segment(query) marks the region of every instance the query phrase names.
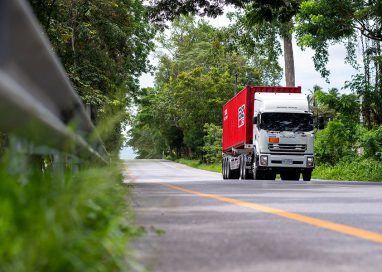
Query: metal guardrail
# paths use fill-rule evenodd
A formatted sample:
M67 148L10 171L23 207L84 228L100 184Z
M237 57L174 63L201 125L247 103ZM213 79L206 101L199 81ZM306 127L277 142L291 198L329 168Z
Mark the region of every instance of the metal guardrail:
M94 127L79 97L74 90L64 70L43 31L33 14L31 7L23 0L0 0L0 131L11 133L16 136L30 141L37 145L47 146L56 150L72 154L81 158L94 159L104 162L108 162L109 158L101 140L93 135Z

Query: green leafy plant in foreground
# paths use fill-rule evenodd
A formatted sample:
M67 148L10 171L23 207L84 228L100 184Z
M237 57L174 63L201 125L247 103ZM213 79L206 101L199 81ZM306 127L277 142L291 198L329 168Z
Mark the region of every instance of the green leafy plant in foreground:
M84 169L75 174L68 173L63 177L58 176L49 171L41 172L34 172L26 179L20 179L20 175L10 175L6 164L1 164L0 171L0 271L123 271L130 270L132 263L128 255L127 244L130 238L140 234L141 230L131 225L132 218L128 206L126 197L127 187L123 185L120 170L117 166Z

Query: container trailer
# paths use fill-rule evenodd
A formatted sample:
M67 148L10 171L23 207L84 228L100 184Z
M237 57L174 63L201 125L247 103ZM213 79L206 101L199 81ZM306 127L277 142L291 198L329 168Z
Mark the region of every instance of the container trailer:
M279 173L282 180L299 180L301 173L304 181L310 181L314 164L314 146L313 115L310 111L307 97L301 93L301 87L247 86L223 106L223 145L222 174L224 179L251 179L274 180Z

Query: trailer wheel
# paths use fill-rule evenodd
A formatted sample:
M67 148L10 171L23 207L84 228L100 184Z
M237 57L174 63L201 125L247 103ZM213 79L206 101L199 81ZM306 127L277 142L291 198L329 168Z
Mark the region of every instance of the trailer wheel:
M222 163L222 175L223 179L226 179L226 160L223 156Z
M240 155L239 157L240 165L239 170L240 168L240 177L242 180L245 179L244 176L244 164L243 155Z
M240 179L240 168L237 169L233 170L232 171L232 179Z
M241 155L240 158L240 177L242 180L253 179L251 171L246 168L247 166L247 156L243 155Z
M245 157L246 156L242 155L240 157L240 177L243 181L244 180L246 179L245 172Z
M228 179L228 162L227 158L224 158L223 163L223 179Z
M238 179L240 175L240 168L234 170L230 168L230 160L231 159L227 158L226 163L226 175L227 179Z
M305 181L310 181L311 179L312 174L312 170L307 170L309 171L304 171L302 174L304 182Z

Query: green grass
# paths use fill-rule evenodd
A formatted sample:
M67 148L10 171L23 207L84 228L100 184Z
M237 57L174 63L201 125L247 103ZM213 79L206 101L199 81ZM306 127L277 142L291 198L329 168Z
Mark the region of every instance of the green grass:
M344 161L339 163L334 166L324 165L320 165L316 167L313 173L313 178L323 179L338 180L364 181L382 181L382 162L370 159L357 159L350 162Z
M117 166L96 167L84 169L75 174L68 173L62 178L49 172L33 172L32 165L28 175L9 168L9 164L1 163L0 169L0 271L128 271L135 264L129 256L129 252L127 246L130 239L141 234L142 230L134 226L132 212L128 205L127 196L129 192L127 186L122 184L122 177Z
M209 171L221 173L221 163L210 164L206 164L201 162L198 160L180 159L176 160L176 162L183 164L184 164L191 167Z
M341 162L334 166L324 165L319 165L314 169L312 177L317 179L340 180L363 181L382 181L382 162L374 160L366 159L358 159L351 162ZM196 168L221 173L221 163L211 164L206 164L202 163L198 160L194 160L178 159L177 162Z

